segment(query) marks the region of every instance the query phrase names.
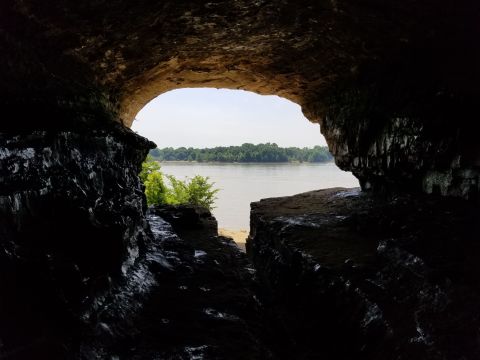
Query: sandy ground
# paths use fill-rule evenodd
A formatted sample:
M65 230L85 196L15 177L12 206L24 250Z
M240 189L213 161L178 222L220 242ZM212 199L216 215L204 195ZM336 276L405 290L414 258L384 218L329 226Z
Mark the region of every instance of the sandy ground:
M232 238L239 247L241 250L245 252L245 245L246 239L248 235L248 231L246 230L234 230L222 228L221 227L218 231L219 235Z

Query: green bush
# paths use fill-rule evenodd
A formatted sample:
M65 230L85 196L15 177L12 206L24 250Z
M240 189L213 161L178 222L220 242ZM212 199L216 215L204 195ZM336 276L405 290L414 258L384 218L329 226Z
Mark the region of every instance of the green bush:
M163 180L163 175L158 171L149 174L144 182L145 188L145 193L147 200L147 205L158 205L162 204L167 203L168 195L168 189L165 184Z
M147 180L149 174L155 173L160 171L160 166L156 160L149 154L146 158L144 162L142 164L142 169L139 175L140 178L144 184Z
M169 180L170 186L168 190L167 201L165 201L169 204L189 204L188 197L189 199L188 192L188 188L186 182L180 180L171 175L166 175L167 179Z
M213 206L216 199L216 195L219 190L213 188L214 183L210 183L208 177L204 177L199 175L197 175L185 183L187 198L187 203L190 204L202 206L209 209L209 210L213 209Z
M212 211L214 203L219 189L214 189L214 183L210 182L208 177L197 175L190 179L183 181L178 179L171 175L164 175L160 170L159 164L149 155L142 165L142 170L139 176L145 186L145 192L148 205L173 204L171 205L186 204L202 206ZM164 180L164 176L168 179L169 187Z

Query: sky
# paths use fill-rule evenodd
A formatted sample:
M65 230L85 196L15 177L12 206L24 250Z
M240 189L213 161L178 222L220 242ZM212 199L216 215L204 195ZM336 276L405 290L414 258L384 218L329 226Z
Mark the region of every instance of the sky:
M198 148L233 145L240 145L244 143L276 143L280 146L312 147L316 145L327 145L319 129L319 125L310 123L302 114L300 106L288 100L275 96L264 96L241 90L235 90L204 88L196 89L188 88L170 91L159 96L147 104L137 115L132 127L137 133L155 142L158 147L194 147Z

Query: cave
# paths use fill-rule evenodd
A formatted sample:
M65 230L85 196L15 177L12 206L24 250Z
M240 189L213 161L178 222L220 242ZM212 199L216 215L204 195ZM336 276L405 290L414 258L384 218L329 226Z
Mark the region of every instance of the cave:
M480 147L476 132L480 53L478 44L480 4L473 1L351 1L231 0L207 2L141 1L42 2L34 0L7 0L0 3L0 46L3 64L0 70L0 90L3 119L0 132L0 359L252 359L283 358L448 359L476 359L480 355L478 303L480 299L478 282L480 250L478 244L480 172ZM147 209L138 172L153 143L129 130L135 114L149 101L164 92L185 87L221 87L282 96L299 104L308 120L318 123L338 166L359 178L361 191L338 189L252 203L249 255L261 286L258 315L283 331L272 335L256 322L233 343L222 338L223 323L213 328L218 331L215 346L201 343L200 334L207 329L192 321L193 343L182 343L181 336L160 336L152 317L176 314L172 293L181 275L166 255L173 250L195 262L189 246L177 241L179 234L187 239L192 234L165 223L168 214ZM188 214L210 230L215 228L207 214ZM235 319L223 312L208 308L204 312L211 317ZM247 259L218 254L248 268ZM253 294L231 294L240 303ZM154 304L171 304L164 315ZM207 234L220 246L229 241ZM264 343L255 340L255 334L266 334Z

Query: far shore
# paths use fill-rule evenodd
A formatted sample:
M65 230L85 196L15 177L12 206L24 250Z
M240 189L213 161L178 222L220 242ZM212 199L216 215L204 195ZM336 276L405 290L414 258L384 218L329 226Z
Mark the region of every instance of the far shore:
M248 236L249 232L246 230L234 230L222 228L219 228L218 231L219 235L232 238L241 250L245 252L246 251L245 246L246 240Z
M245 162L223 161L200 161L192 160L194 161L184 160L159 160L155 159L153 160L159 163L183 163L206 164L325 164L334 163L334 160L327 161L323 162L304 162L297 161L275 162Z

